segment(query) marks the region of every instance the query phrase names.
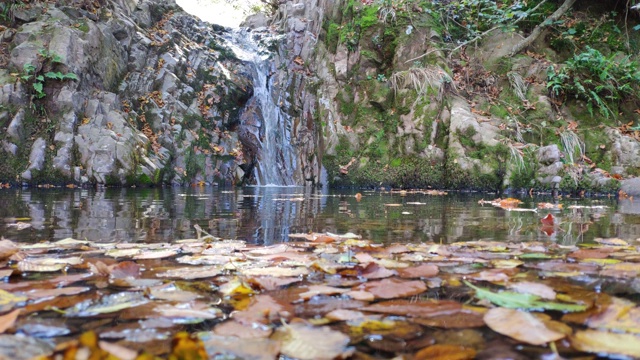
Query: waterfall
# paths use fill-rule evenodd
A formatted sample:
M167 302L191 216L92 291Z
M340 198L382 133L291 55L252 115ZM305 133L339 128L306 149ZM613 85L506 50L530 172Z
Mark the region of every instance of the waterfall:
M289 104L283 96L273 96L284 92L276 91L281 84L274 83L272 76L276 71L270 58L271 54L266 45L267 41L275 41L272 35L267 32L248 31L244 29L230 31L227 39L231 48L237 57L249 65L253 82L253 95L243 110L241 118L244 135L240 137L243 145L254 153L255 163L253 176L257 185L295 185L294 176L294 171L297 165L295 153L291 144L291 132L292 120L285 110Z

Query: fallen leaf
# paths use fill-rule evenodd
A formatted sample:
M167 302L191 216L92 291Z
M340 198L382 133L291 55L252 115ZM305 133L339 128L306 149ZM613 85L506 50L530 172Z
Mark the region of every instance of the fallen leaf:
M427 288L425 283L420 280L411 280L411 281L395 279L385 279L378 281L369 282L363 285L362 286L364 290L373 294L376 298L389 299L408 296L416 295L426 291Z
M300 323L294 323L279 327L276 332L272 335L271 339L281 342L281 353L286 356L303 360L324 359L333 359L339 357L347 357L352 353L352 349L347 348L351 338L344 334L326 327L315 327Z
M77 304L66 311L65 315L71 317L83 317L115 312L147 303L149 299L145 297L142 292L121 292L101 297L98 301L88 300Z
M629 356L636 358L640 357L640 337L630 334L616 333L612 333L604 331L591 330L577 331L574 335L570 337L571 344L576 350L599 354L606 354L614 356L618 355Z
M543 299L552 300L556 299L556 292L550 287L544 284L527 281L522 281L520 282L512 283L507 286L517 292L536 295Z
M9 292L0 289L0 312L5 312L11 310L14 306L27 300L27 297L20 295L15 295Z
M0 260L8 259L10 257L14 254L18 252L19 250L18 246L13 242L9 240L5 239L1 239L0 242Z
M476 351L470 348L466 348L462 346L443 344L437 344L424 348L416 353L413 358L415 360L469 360L474 359L476 355Z
M543 321L538 317L530 313L515 309L501 308L492 308L484 316L484 320L488 327L494 331L510 337L519 341L534 345L541 345L564 338L567 334L571 332L571 328L562 323L550 320ZM560 331L554 330L560 327L564 327L564 331Z
M179 358L187 360L212 359L234 359L236 358L250 360L272 360L277 358L281 347L280 341L273 340L265 338L254 338L249 341L244 338L232 336L223 336L211 334L201 334L206 350L208 357L196 358Z
M432 277L438 274L439 270L438 266L431 264L422 264L418 266L405 268L397 270L400 277L405 278L425 278Z
M296 267L292 268L282 267L258 267L254 268L241 269L241 273L246 276L266 276L285 277L300 276L309 274L309 269L304 267Z
M189 280L196 279L208 278L216 276L220 274L222 270L220 267L212 266L201 266L199 267L183 267L170 269L161 273L156 274L157 277L181 279Z
M349 291L349 289L346 289L329 286L323 285L312 285L307 287L307 291L299 294L300 298L304 300L307 300L315 296L320 295L332 295L345 293Z
M479 299L487 300L499 306L510 308L534 310L544 309L549 310L554 310L570 312L575 311L581 311L586 310L586 305L568 304L557 302L549 302L541 301L539 296L531 294L524 294L520 293L503 291L498 293L489 291L489 290L477 287L466 281L462 281L468 286L475 290L475 296Z
M264 276L262 277L252 277L248 279L249 282L257 285L264 290L268 291L275 290L288 285L301 281L301 279L297 277L272 277Z
M234 320L230 320L219 324L215 326L213 332L218 335L223 336L234 336L239 338L248 339L268 338L272 334L273 330L269 327L265 326L259 326L243 324Z
M413 317L431 317L441 315L446 315L456 313L462 309L462 305L456 301L440 300L441 301L434 300L416 301L401 299L380 302L361 308L360 310L372 312L389 314Z
M7 329L12 328L15 323L21 310L17 309L10 312L0 316L0 334L4 333Z

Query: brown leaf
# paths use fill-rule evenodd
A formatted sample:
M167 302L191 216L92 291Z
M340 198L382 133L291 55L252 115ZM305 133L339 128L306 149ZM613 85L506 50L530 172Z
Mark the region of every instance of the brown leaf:
M15 310L0 316L0 334L4 333L5 331L13 326L21 311L20 309L15 309Z
M399 276L403 278L423 278L432 277L438 274L439 270L438 266L431 264L423 264L414 267L410 267L398 270Z
M391 279L386 279L378 281L369 282L363 285L364 290L373 294L376 298L389 299L410 296L419 294L427 290L426 284L422 281L418 280L407 281L393 278Z
M640 357L640 337L631 334L611 333L606 331L588 330L575 332L577 333L570 338L571 344L576 350L600 354L622 355L636 358Z
M242 324L249 325L256 323L268 324L281 318L286 318L291 315L293 311L290 305L281 303L277 301L272 297L268 295L258 295L253 297L252 302L246 309L233 313L232 318Z
M117 279L130 277L137 278L140 276L140 267L137 263L130 261L123 261L116 264L109 266L110 274L113 279Z
M475 358L476 352L475 350L456 345L436 344L423 349L416 353L413 359L416 360L470 360Z
M556 297L556 292L550 287L544 284L531 282L527 281L523 281L515 283L509 284L508 287L520 293L524 293L536 295L544 299L554 300Z
M256 284L264 290L269 291L276 290L282 287L301 281L301 279L297 277L282 277L278 278L272 277L265 276L261 277L253 277L246 280L251 283Z
M431 317L441 315L447 315L457 313L462 309L462 305L458 302L445 300L438 301L434 300L416 301L402 299L400 300L394 300L379 302L362 308L359 310L381 313L405 316L414 317Z
M372 262L367 265L363 270L361 274L364 278L371 279L380 279L385 278L396 275L398 273L394 270L390 270L384 267L378 265Z
M213 332L218 335L225 336L234 336L240 338L247 339L268 338L273 332L271 328L251 325L243 324L234 320L229 320L215 326Z
M304 292L299 294L300 298L304 300L308 300L314 296L319 295L332 295L345 293L349 291L348 289L339 288L330 286L322 285L312 285Z
M418 317L411 318L411 321L425 326L449 329L456 329L475 328L484 326L483 314L478 312L463 309L459 311L449 314L437 315L424 318Z
M491 308L484 316L484 320L488 327L494 331L525 343L536 345L541 345L564 338L572 330L566 325L555 321L542 319L534 314L519 310L504 308ZM561 328L565 331L556 331Z
M331 329L327 327L315 327L300 323L293 323L278 328L271 338L277 341L281 341L281 353L286 356L303 360L307 359L311 360L318 359L333 359L339 357L346 357L352 352L347 347L351 339L348 336L340 332Z
M0 240L0 260L8 259L10 257L14 254L18 252L19 250L18 246L13 242L4 238Z
M42 289L33 289L26 292L25 294L30 300L34 300L61 296L68 295L76 295L90 290L90 287L63 287L65 288Z

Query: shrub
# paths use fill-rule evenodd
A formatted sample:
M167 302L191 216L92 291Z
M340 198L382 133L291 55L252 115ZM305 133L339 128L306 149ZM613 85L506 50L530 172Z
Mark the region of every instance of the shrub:
M607 118L616 116L615 109L619 103L627 97L640 96L638 85L640 81L640 73L636 62L630 60L630 56L619 58L615 53L607 57L597 50L587 46L585 51L566 61L563 67L557 70L551 65L547 70L547 87L554 98L563 99L570 95L587 102L587 108L592 116L595 107L601 115Z

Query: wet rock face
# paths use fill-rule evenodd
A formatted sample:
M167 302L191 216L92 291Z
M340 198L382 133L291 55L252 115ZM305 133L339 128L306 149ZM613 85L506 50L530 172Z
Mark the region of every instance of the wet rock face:
M1 181L48 182L76 181L83 183L117 184L188 183L198 182L235 184L243 180L244 173L240 168L250 166L252 159L246 160L237 129L242 109L251 96L252 86L247 66L235 57L222 38L225 29L201 22L182 12L173 1L148 1L115 0L95 2L87 9L85 2L68 1L35 5L38 11L21 14L16 29L2 39L9 42L8 67L0 70L0 109L5 111L0 118L4 129L1 151L15 155L15 160L0 159Z

